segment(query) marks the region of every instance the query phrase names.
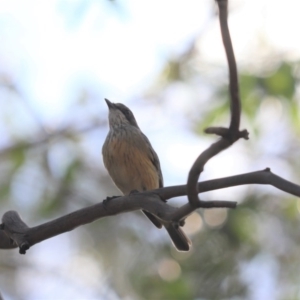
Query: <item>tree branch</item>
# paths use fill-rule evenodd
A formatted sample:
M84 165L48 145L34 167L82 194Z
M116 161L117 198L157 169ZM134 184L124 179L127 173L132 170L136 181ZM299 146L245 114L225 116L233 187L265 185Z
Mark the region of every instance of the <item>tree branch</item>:
M21 149L27 149L39 146L50 141L51 140L55 138L64 138L73 136L86 133L99 127L103 126L108 122L103 120L102 120L98 120L87 126L78 129L74 129L70 126L59 129L48 134L43 133L40 137L32 141L26 141L22 142L22 141L6 147L0 149L0 158L4 157L14 151Z
M239 92L238 78L237 67L234 53L227 21L228 11L227 6L228 8L228 0L217 0L218 5L219 9L219 19L221 32L223 43L227 58L229 71L229 86L231 102L230 105L231 110L231 114L230 129L235 132L238 132L240 123L241 107Z
M190 203L186 204L178 208L173 207L160 200L167 200L175 197L187 195L185 185L167 187L151 191L121 197L93 205L76 211L46 223L33 227L28 227L22 220L17 212L13 211L8 211L3 215L0 233L0 249L10 249L18 247L21 254L25 254L28 249L35 244L52 237L72 230L79 226L87 224L101 218L137 210L145 210L155 215L164 222L176 222L186 217L190 212ZM223 178L206 181L198 183L198 188L203 192L247 184L269 184L281 190L294 195L300 197L300 186L290 182L272 173L269 169ZM233 201L202 201L201 207L209 208L220 207L235 208L237 203Z
M217 0L219 11L219 18L223 42L227 58L229 71L230 102L231 112L231 119L229 129L225 128L209 128L204 132L217 134L221 136L220 140L214 143L207 149L201 153L194 163L188 175L187 188L187 193L190 207L186 206L186 209L182 209L182 213L177 212L176 219L183 219L188 212L192 212L195 207L200 207L207 208L207 205L213 205L212 203L208 204L207 202L201 201L199 197L198 182L200 175L203 171L205 164L213 157L230 146L240 138L242 137L248 139L248 132L245 130L239 131L241 108L241 104L239 94L238 78L235 58L227 22L227 8L228 0Z

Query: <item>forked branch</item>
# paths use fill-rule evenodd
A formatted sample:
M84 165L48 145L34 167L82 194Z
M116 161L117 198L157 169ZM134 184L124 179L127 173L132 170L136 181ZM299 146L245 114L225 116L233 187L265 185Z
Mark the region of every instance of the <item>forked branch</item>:
M37 243L55 236L72 230L78 227L92 222L98 219L123 213L142 209L150 212L162 220L167 221L172 221L180 218L184 211L188 210L190 206L189 203L177 209L160 200L167 200L172 198L186 195L186 185L180 185L167 187L147 192L135 194L114 199L105 204L99 203L76 211L46 223L34 227L30 227L22 220L17 212L13 211L8 211L3 215L0 233L0 249L10 249L19 247L19 252L24 255L29 248ZM230 187L248 184L264 184L271 185L281 190L294 195L300 197L300 186L290 182L272 173L269 169L250 173L206 181L198 183L198 188L203 192ZM206 208L222 207L233 208L237 205L235 201L208 201Z
M206 129L205 133L213 133L221 136L221 139L214 143L207 149L202 152L196 160L189 173L187 185L187 193L190 206L186 206L186 210L182 210L182 216L177 212L177 220L184 219L188 212L192 212L197 207L207 208L217 204L217 200L212 203L201 201L198 194L202 191L198 189L198 182L200 175L203 171L205 164L213 157L230 146L241 137L248 139L248 132L245 130L239 131L241 108L241 104L239 95L239 91L237 69L227 21L227 10L228 0L217 0L219 11L219 18L223 42L227 58L229 71L229 79L231 118L229 128L214 128L214 127Z

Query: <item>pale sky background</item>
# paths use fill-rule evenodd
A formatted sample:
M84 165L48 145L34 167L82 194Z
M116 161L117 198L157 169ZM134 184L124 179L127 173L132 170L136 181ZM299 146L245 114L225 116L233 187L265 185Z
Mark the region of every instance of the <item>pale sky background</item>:
M163 67L165 59L184 50L191 39L201 34L201 60L222 68L226 63L216 16L216 7L213 0L140 1L134 0L114 1L119 8L119 13L113 9L108 1L59 0L45 1L0 0L0 74L4 69L11 72L7 75L18 81L20 89L41 123L50 130L68 123L65 118L77 93L86 85L99 94L115 102L123 102L133 110L140 126L149 138L160 157L166 185L181 184L186 180L188 170L199 153L208 143L190 132L182 117L181 112L191 110L192 104L187 98L174 95L159 108L136 100L140 93L151 84ZM234 0L229 2L231 8L229 24L239 68L250 67L256 70L260 68L260 62L270 58L269 50L275 48L275 57L283 56L288 59L300 59L299 27L300 2L296 0ZM92 262L85 261L89 275L77 274L73 276L68 268L68 259L74 251L65 236L57 236L64 241L59 248L52 249L52 238L30 249L32 257L30 263L40 267L45 265L46 272L37 278L30 274L21 274L20 287L28 295L28 299L40 299L46 290L49 299L53 299L58 291L66 299L80 299L82 294L92 299L99 299L91 291L100 283L90 279L102 277L105 286L105 278L93 266ZM264 165L260 161L250 167L244 147L246 142L241 142L216 158L207 165L204 176L212 176L219 163L223 164L222 169L218 168L219 177L271 167L280 169L280 163L264 157ZM244 280L260 280L260 291L253 290L253 300L273 299L274 282L261 280L269 272L273 272L272 263L260 264L260 276L250 276L256 269L248 269ZM211 193L209 197L239 201L239 192L244 188L236 188L234 194L226 191ZM16 126L21 126L30 137L36 123L23 112L24 119L16 121ZM108 115L104 100L100 98L94 114ZM47 274L50 269L58 269L65 281L59 285L54 276ZM0 147L10 144L0 121ZM106 131L99 141L99 148L90 150L102 165L100 151ZM275 124L279 116L273 112L273 118L270 122ZM9 100L0 97L0 105ZM80 112L76 111L74 118L80 119ZM111 299L118 299L111 291ZM38 289L39 280L44 289ZM78 258L78 265L84 258ZM63 260L65 268L60 268ZM79 279L82 284L77 289ZM107 290L104 294L107 300Z

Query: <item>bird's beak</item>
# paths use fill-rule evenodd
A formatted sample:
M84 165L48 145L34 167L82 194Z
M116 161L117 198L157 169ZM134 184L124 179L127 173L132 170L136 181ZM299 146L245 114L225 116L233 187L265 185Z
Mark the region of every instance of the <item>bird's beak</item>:
M109 109L113 108L114 107L114 103L110 102L109 100L105 98L105 100Z

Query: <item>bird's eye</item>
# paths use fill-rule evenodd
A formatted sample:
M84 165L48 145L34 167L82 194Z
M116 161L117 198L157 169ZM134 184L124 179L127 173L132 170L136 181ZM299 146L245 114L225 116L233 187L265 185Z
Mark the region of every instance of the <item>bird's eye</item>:
M125 115L129 117L130 115L131 117L131 111L129 110L125 110Z

